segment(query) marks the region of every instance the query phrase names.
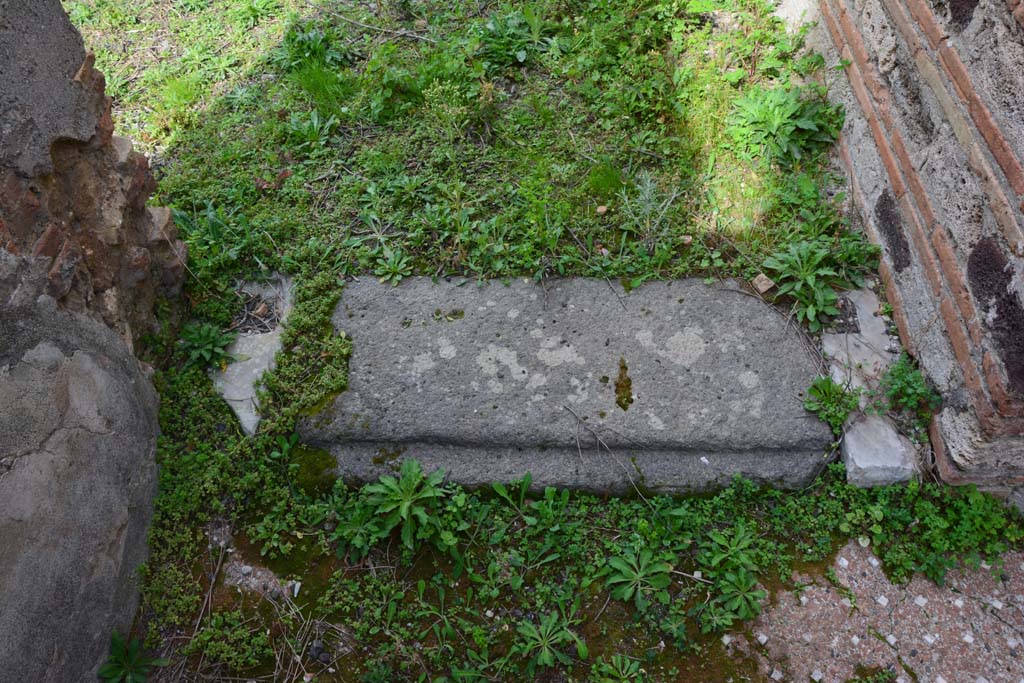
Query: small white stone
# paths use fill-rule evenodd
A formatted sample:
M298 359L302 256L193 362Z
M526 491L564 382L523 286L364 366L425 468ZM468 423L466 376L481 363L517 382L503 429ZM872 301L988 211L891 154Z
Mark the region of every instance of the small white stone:
M840 556L837 561L840 567L845 568L849 567L849 561L844 557Z
M895 647L897 640L891 633L890 635L886 636L886 642L891 646Z
M845 597L841 599L840 604L849 609L852 609L852 603L849 599Z
M989 681L985 678L980 676L976 679L975 683L989 683Z
M812 641L812 636L808 633L803 633L801 637L803 641L807 643L811 643Z
M1008 648L1012 650L1017 648L1020 643L1016 638L1011 636L1006 639Z
M485 611L485 616L488 618L493 618L494 616L494 612L489 609Z
M992 598L989 604L996 609L999 610L1003 609L1004 603L997 599Z
M824 674L819 670L815 669L811 674L811 678L816 683L820 682L824 678Z
M764 634L762 633L757 636L757 640L762 646L765 645L768 640L768 637Z
M699 570L695 570L692 575L695 579L699 580L702 579L702 572Z
M991 569L991 565L985 562L982 562L980 566L982 569L987 570Z
M778 669L774 669L771 675L771 678L776 681L782 680L784 675L782 671Z
M733 639L731 635L727 634L726 634L722 636L721 640L724 646L729 646Z
M805 595L801 595L799 599L801 605L807 605L809 602L809 598Z
M965 643L971 644L974 642L974 638L972 634L968 632L963 634L963 639Z
M941 676L937 676L935 680L935 683L947 683L946 679L945 679Z
M862 414L847 422L841 446L842 459L846 467L847 479L849 483L862 487L894 484L912 479L916 472L916 451L911 441L900 433L889 419L880 415Z
M923 637L924 641L929 645L935 644L936 640L937 639L933 636L929 634L925 634Z
M700 459L701 462L706 465L710 464L708 458L704 456L701 456Z
M876 602L883 607L887 607L889 603L888 599L885 595L881 595L876 598Z
M880 563L878 559L873 556L870 556L868 560L870 565L875 568L879 567Z
M963 600L958 598L958 599L954 600L953 604L958 608L963 608L964 604Z
M855 635L851 636L851 641L854 646L858 645L860 641L859 637Z
M921 607L925 607L929 600L920 595L915 598L914 602L917 606Z
M897 677L896 682L897 683L908 683L907 679L903 676L902 675Z

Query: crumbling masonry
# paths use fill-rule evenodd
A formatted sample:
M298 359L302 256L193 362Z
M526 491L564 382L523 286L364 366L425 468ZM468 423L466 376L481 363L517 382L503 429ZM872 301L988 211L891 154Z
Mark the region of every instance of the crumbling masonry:
M1002 490L1024 482L1024 193L1024 2L1013 0L820 0L820 19L845 68L834 92L846 104L847 118L840 150L868 236L883 247L882 278L903 340L944 395L944 407L931 424L936 470L949 483L971 481Z

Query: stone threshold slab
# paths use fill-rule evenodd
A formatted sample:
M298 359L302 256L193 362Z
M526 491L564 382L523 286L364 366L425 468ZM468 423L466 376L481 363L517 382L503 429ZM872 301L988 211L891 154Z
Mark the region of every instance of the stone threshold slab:
M395 469L403 458L417 458L428 469L443 468L452 480L471 486L516 479L530 471L536 487L553 485L619 493L634 489L678 494L723 486L736 473L779 486L802 486L816 475L832 437L827 427L802 407L803 393L817 374L817 366L799 335L779 312L730 283L709 286L696 279L649 283L628 293L604 280L580 278L540 282L518 279L507 283L411 278L394 287L366 278L346 284L332 322L353 339L349 389L318 415L299 424L304 442L330 451L338 458L338 474L352 481L367 481Z

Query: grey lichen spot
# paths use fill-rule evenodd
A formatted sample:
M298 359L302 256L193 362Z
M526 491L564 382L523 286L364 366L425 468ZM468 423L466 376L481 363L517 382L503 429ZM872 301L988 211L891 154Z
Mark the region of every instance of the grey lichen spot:
M575 377L570 377L570 383L573 393L567 395L566 399L569 403L578 404L585 402L589 395L586 386L586 382L582 381Z
M648 411L645 413L648 419L648 423L651 428L660 431L664 430L666 428L664 422L656 415L652 412Z
M758 392L728 402L729 409L731 413L747 415L752 418L760 418L762 415L762 411L764 403L764 393Z
M450 360L456 357L457 353L456 347L447 338L441 337L437 340L439 356L443 359Z
M491 378L499 378L499 375L509 376L516 381L526 381L529 377L527 370L518 363L518 355L516 351L505 347L498 346L492 343L479 353L476 358L476 363L484 375Z
M759 386L760 381L756 372L748 371L741 372L738 378L740 385L746 389L753 389Z
M414 374L420 375L436 367L437 364L434 359L432 352L428 351L417 355L413 358L412 369Z
M585 365L585 360L575 349L571 344L563 344L558 337L548 337L541 344L541 348L537 353L537 358L547 366L552 368L571 363L578 365Z
M666 340L664 349L660 347L653 339L653 333L649 330L642 330L636 333L635 337L644 349L654 352L661 357L665 358L678 365L690 368L704 353L708 344L703 335L703 329L698 326L689 326L674 334Z

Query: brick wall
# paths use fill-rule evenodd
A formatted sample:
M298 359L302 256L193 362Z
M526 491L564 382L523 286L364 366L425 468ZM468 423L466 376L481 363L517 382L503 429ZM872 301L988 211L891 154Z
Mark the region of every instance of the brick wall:
M869 237L883 248L882 278L902 339L943 393L945 403L931 430L937 472L946 480L1004 487L1024 482L1024 132L1024 0L819 0L821 19L846 75L834 85L835 96L846 104L847 117L839 152L850 178L851 193Z

